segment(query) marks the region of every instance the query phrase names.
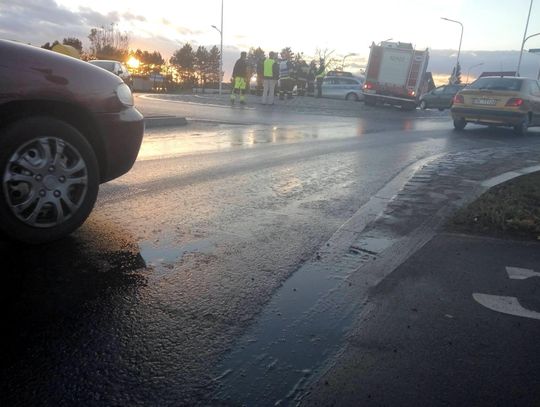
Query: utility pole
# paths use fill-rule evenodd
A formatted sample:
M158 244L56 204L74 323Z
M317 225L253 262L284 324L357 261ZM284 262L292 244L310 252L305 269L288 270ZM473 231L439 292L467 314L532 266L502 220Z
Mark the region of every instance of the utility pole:
M454 81L457 77L457 75L459 64L460 52L462 43L463 33L463 25L460 21L449 19L450 18L441 17L443 20L456 23L460 25L461 27L461 32L458 50L457 56L456 67L454 73L455 76L456 74L456 78L454 78Z
M223 1L225 0L221 0L221 22L220 29L219 29L214 25L212 25L212 28L219 32L220 36L220 56L219 77L219 95L223 94L222 93L222 89L223 63Z
M525 43L529 37L526 37L528 28L531 11L532 10L533 0L531 0L525 29L521 46L520 54L518 64L516 71L516 76L519 77L520 75L520 70L523 52L524 47Z

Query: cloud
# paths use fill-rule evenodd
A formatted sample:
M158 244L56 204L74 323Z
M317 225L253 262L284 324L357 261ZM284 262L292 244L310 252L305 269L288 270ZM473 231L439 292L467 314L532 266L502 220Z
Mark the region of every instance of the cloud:
M101 13L89 7L81 7L76 10L72 10L60 5L54 0L26 0L6 1L0 0L3 4L0 8L0 38L11 39L39 46L45 43L69 37L76 37L82 41L86 49L90 46L87 38L92 28L101 27L108 27L112 24L129 27L130 45L143 43L149 46L144 49L160 50L163 46L165 53L176 48L179 41L173 39L157 38L145 16L129 12L120 13L116 11L105 13ZM159 23L171 27L179 36L190 37L196 37L201 32L174 25L164 18ZM141 39L146 34L150 38Z
M471 77L475 77L484 71L516 71L520 51L466 51L461 53L460 58L460 62L463 80L469 72ZM445 50L431 50L428 70L441 74L445 73L449 76L456 62L457 55L455 51ZM536 78L540 64L540 57L530 53L524 52L520 72L522 76L524 76Z
M122 14L122 18L127 21L134 21L145 22L147 21L146 17L140 15L136 15L132 13L128 12Z

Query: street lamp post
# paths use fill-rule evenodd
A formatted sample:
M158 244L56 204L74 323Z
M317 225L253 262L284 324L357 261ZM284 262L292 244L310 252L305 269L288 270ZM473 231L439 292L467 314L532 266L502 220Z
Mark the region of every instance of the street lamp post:
M531 53L540 54L540 48L536 48L538 49L529 49L530 54ZM537 75L537 80L539 80L540 82L540 68ZM540 33L536 34L534 35L540 35Z
M522 44L522 48L521 52L523 52L524 46L526 41L531 38L540 35L540 33L536 33L529 36L524 39ZM517 76L520 76L520 68L522 57L522 55L520 55L518 66L516 73ZM539 74L540 76L540 73Z
M354 53L349 53L351 54L348 54L343 57L342 64L342 70L343 72L344 68L345 59L350 56L355 56L358 54Z
M483 61L482 63L479 63L474 65L470 67L469 68L467 74L467 80L466 82L468 85L469 81L469 77L470 71L474 68L484 65Z
M221 25L219 30L215 25L212 25L212 28L216 29L219 32L220 36L220 57L219 78L219 95L223 94L222 93L222 85L223 65L223 0L221 2Z
M443 17L440 18L443 19L443 20L456 23L460 25L461 27L461 31L460 40L459 44L457 57L456 66L454 73L457 74L457 70L459 65L460 52L462 43L463 33L463 25L461 22Z
M532 36L526 37L528 28L531 11L532 10L533 0L531 0L525 29L523 39L521 46L520 54L518 64L516 71L516 76L520 77L520 69L522 58L525 42Z

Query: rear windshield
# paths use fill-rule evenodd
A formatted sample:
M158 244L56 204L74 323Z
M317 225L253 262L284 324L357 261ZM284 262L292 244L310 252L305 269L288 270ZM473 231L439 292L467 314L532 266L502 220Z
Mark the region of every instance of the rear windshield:
M520 91L523 81L519 79L515 78L480 78L467 88L474 89L498 90L507 91Z
M111 72L115 71L114 70L114 62L108 61L91 61L91 64L98 66Z

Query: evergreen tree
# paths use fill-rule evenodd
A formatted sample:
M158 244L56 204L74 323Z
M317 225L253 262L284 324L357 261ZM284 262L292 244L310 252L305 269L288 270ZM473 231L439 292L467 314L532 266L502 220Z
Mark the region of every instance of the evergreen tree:
M192 47L188 42L180 49L175 51L173 55L170 59L170 63L176 70L184 87L187 88L191 87L195 84L196 80L194 72L195 64L195 55Z

